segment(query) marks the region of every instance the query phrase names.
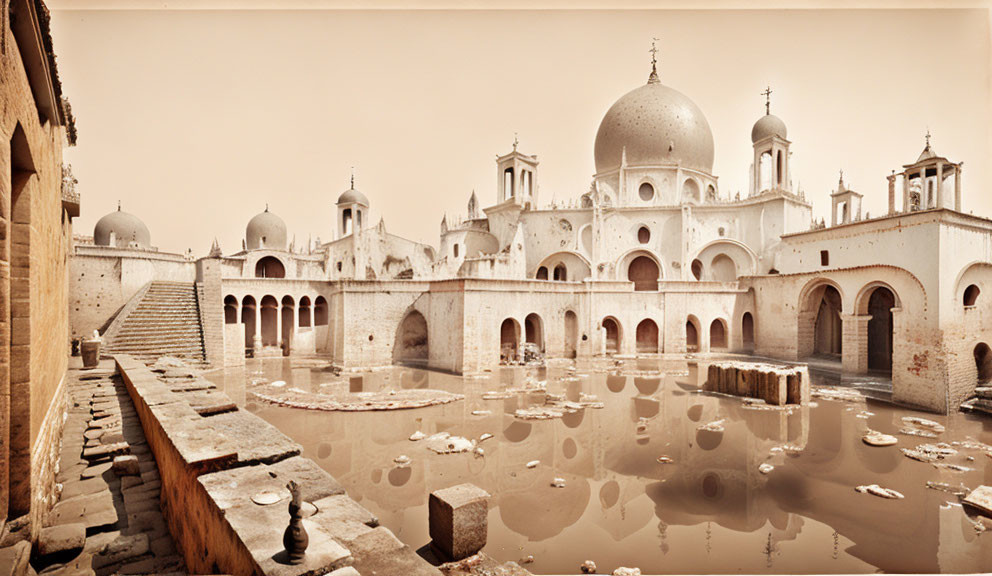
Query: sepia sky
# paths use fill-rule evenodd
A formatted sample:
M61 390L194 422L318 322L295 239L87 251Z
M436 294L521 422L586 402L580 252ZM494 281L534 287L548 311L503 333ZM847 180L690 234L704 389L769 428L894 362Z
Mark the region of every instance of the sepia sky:
M964 163L963 210L992 217L990 153L990 24L988 8L953 9L737 10L395 10L285 9L361 5L304 0L278 5L260 0L199 3L195 6L253 8L185 10L192 2L139 2L135 0L50 0L54 42L65 94L70 98L79 131L78 146L67 151L82 194L82 216L75 221L75 232L90 235L97 219L118 203L147 222L154 245L165 251L206 253L216 235L225 254L240 250L246 222L269 204L301 246L309 238L333 239L335 200L349 185L350 167L355 166L356 186L370 198L374 224L382 216L389 232L437 245L440 217L462 215L473 188L484 207L495 202L495 155L509 152L516 131L522 152L539 156L538 185L542 202L572 200L588 189L594 169L593 143L601 118L616 99L647 81L651 37L658 37L660 80L689 96L705 113L716 141L714 171L724 195L747 194L751 126L764 112L763 87L772 85L772 111L786 122L793 153L793 183L803 187L817 217L829 216L829 195L842 168L848 185L865 195L865 210L879 216L886 208L886 174L918 158L928 127L937 153Z

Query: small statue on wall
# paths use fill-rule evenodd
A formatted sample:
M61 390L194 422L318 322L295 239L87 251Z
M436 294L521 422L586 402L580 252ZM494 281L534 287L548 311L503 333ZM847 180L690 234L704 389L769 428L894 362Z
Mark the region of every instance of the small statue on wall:
M287 485L291 495L289 505L290 523L283 535L283 541L289 564L294 565L300 564L304 561L305 553L309 543L309 537L302 523L302 501L300 487L295 481L290 481Z

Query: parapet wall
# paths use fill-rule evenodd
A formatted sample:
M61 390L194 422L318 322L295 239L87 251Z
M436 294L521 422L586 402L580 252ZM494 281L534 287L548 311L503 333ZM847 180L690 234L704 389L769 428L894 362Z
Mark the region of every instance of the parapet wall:
M300 456L301 447L256 415L239 410L225 394L184 366L163 366L161 376L126 354L114 357L160 471L163 515L191 573L268 574L287 576L328 573L353 563L387 567L398 560L415 565L417 570L391 573L430 574L437 572L382 526L374 516L348 497L338 482L314 462ZM285 563L282 536L289 523L287 483L292 480L301 486L303 502L313 503L315 511L302 521L311 541L303 563L295 566ZM378 553L373 543L391 542L393 546Z

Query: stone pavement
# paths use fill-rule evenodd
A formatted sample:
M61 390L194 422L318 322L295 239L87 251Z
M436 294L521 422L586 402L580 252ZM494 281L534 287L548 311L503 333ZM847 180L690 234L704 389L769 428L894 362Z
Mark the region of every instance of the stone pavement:
M160 481L155 461L146 443L141 425L124 385L111 360L92 370L70 369L68 376L68 416L65 424L57 482L61 484L61 497L48 516L31 560L32 567L41 574L78 575L186 573L183 560L176 550L160 510Z

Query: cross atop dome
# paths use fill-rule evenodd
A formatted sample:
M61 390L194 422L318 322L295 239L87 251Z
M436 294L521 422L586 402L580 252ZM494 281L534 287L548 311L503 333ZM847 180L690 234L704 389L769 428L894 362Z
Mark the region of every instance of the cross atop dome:
M652 65L652 70L649 76L648 84L655 84L660 83L656 68L657 62L656 55L658 51L656 44L659 40L658 38L652 38L651 48L649 51L652 55L651 63Z
M766 97L766 115L770 114L770 96L772 92L769 84L764 91L760 93Z

